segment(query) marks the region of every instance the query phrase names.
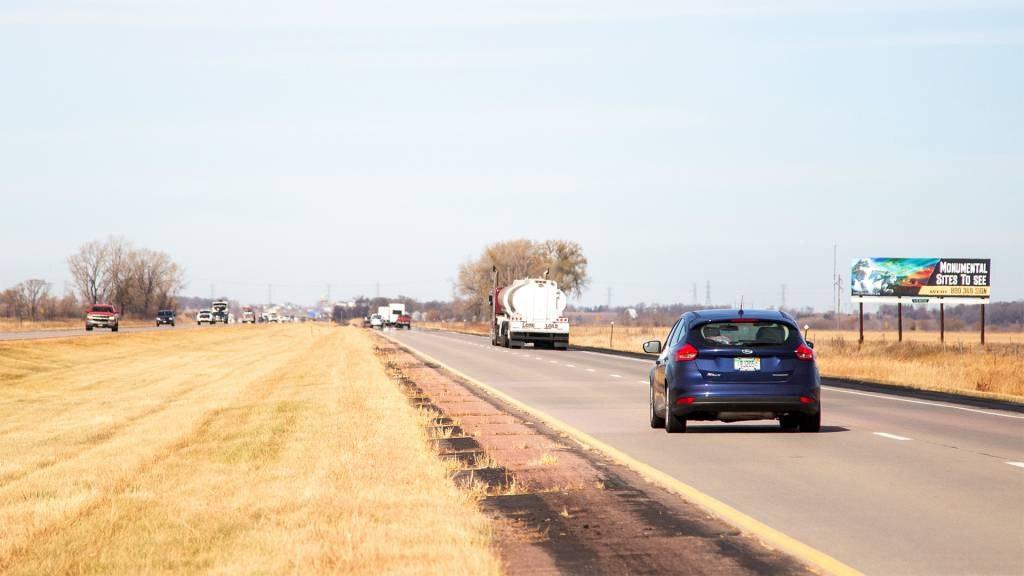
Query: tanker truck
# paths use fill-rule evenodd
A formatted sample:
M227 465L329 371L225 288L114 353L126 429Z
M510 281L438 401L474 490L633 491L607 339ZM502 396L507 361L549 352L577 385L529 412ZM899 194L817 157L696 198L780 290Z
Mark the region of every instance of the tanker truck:
M535 348L548 348L567 349L569 340L569 321L563 314L567 301L566 296L554 281L543 278L529 278L519 279L506 286L498 287L495 272L495 282L490 298L492 312L491 333L492 345L519 348L528 343L533 343Z

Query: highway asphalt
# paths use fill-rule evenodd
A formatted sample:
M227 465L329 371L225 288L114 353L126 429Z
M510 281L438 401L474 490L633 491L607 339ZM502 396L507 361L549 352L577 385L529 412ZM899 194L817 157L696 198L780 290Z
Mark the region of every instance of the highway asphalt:
M733 423L695 422L684 435L671 435L648 427L648 373L653 361L585 351L511 350L491 346L488 338L451 333L413 330L389 332L396 339L576 428L867 574L977 574L1024 575L1024 413L833 387L823 380L823 430L819 434L782 433L775 422Z
M83 324L81 328L71 329L47 330L16 332L0 332L0 341L45 339L90 336L113 333L108 329L97 328L91 331L86 331ZM178 323L174 326L150 326L120 327L119 333L133 333L153 331L163 331L187 329L197 327L193 321L184 323Z

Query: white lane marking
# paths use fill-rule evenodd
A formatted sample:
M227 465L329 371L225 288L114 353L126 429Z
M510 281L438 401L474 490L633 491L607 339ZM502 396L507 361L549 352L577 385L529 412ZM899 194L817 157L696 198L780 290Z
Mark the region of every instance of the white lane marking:
M543 358L541 357L536 357L535 355L534 359L541 361L543 361Z
M649 384L649 382L645 380L638 380L637 382L641 384Z
M1008 461L1006 464L1017 467L1022 468L1024 468L1024 462L1019 462Z
M654 361L654 357L650 360L634 358L626 356L622 356L614 354L594 352L590 351L581 351L582 353L587 354L596 355L604 357L610 357L618 359L628 360L636 362L641 362L646 364L650 364Z
M592 368L587 368L586 370L589 372L596 372L596 370Z
M610 374L610 377L615 378L622 378L622 376L617 374Z
M887 400L897 401L938 407L996 416L1018 419L1024 419L1024 415L1007 414L965 407L911 399L878 394L867 393L828 386L822 386L823 389L844 393L865 396Z
M900 441L909 441L912 439L910 438L896 435L884 432L875 432L872 434L882 437Z
M558 361L554 360L550 360L549 363L556 364L558 364Z

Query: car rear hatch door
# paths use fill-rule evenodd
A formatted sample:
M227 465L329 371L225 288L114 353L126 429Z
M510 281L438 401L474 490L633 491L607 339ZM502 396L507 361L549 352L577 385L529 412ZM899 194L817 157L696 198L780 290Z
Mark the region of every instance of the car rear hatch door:
M698 348L697 366L707 381L732 382L788 382L796 366L797 360L795 350L800 341L799 332L795 327L783 322L748 319L737 319L721 322L711 322L696 326L691 333L691 338Z

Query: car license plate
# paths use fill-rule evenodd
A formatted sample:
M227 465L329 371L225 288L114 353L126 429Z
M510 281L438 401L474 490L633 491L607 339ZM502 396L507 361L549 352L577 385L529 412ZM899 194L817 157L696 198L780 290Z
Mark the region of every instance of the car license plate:
M734 369L741 372L748 371L760 371L760 358L754 357L755 358L738 357L734 359Z

